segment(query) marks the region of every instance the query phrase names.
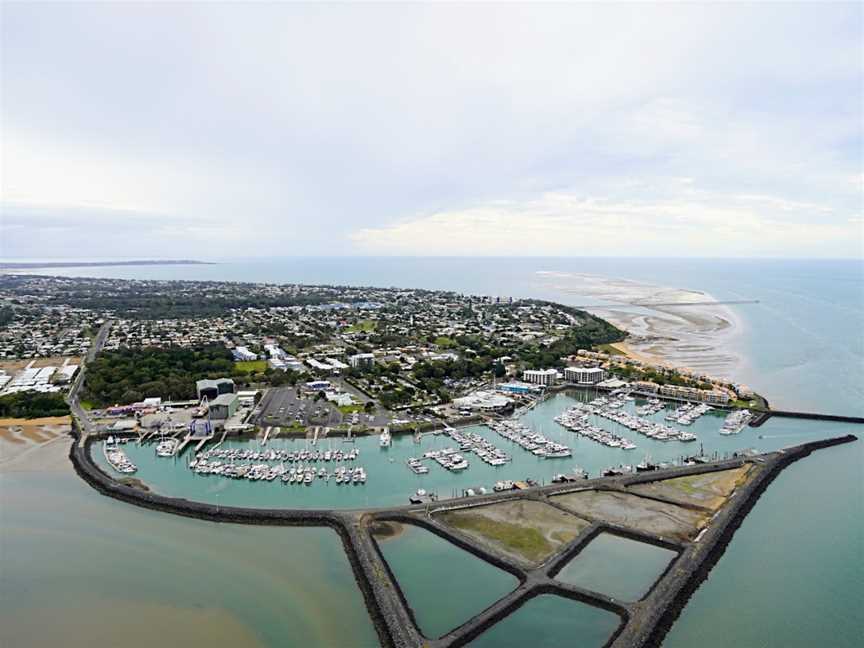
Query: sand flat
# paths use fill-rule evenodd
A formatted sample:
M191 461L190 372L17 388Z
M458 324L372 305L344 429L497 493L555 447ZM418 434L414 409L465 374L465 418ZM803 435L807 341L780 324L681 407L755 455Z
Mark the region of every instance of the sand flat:
M665 363L680 367L703 370L718 375L733 375L741 360L738 356L728 350L728 336L735 334L742 326L729 306L715 303L714 297L705 292L582 273L540 271L536 274L548 287L566 294L586 297L586 301L601 301L613 306L587 309L631 334L626 345L633 357L656 364ZM613 304L621 304L621 308L616 308Z

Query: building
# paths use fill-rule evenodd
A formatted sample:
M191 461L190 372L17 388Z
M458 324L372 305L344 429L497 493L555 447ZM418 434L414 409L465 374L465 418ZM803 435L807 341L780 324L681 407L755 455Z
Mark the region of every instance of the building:
M547 369L543 370L524 370L522 377L525 382L546 386L554 385L557 381L558 377L558 371L554 369Z
M305 384L306 388L313 391L317 391L328 390L332 388L330 381L324 380L317 380L313 381L307 382Z
M460 398L453 399L452 405L459 410L469 410L487 412L501 411L511 405L512 401L508 398L502 395L487 391L478 391Z
M209 414L211 419L222 420L229 418L235 414L240 404L238 395L233 393L222 393L213 400L209 402Z
M258 356L254 353L250 351L247 347L243 346L239 346L232 350L232 355L236 361L252 361L257 360Z
M79 367L77 364L66 364L61 366L54 375L54 382L64 384L70 382L76 373Z
M374 365L374 355L371 353L363 353L359 354L356 354L349 357L349 363L352 368L363 370L371 369Z
M349 365L344 363L337 359L328 357L324 360L335 370L341 371L349 368Z
M542 389L536 385L520 382L509 382L497 385L497 390L505 393L518 394L524 395L538 392Z
M730 398L728 393L720 390L712 390L708 391L704 391L703 401L709 404L724 405L729 404Z
M349 407L354 405L354 400L350 394L343 392L330 391L328 389L325 393L326 400L335 404L340 407Z
M580 384L586 384L595 385L605 380L607 376L606 371L598 367L568 367L564 369L564 376L567 381Z
M657 393L659 389L659 384L649 381L636 381L633 385L635 389L644 392L653 393Z
M234 382L229 378L221 378L213 380L209 379L204 379L196 381L196 390L199 401L205 396L210 400L214 400L219 396L225 394L233 394L235 390Z
M719 390L704 390L691 387L671 385L662 385L659 389L659 393L665 396L697 401L702 401L711 404L724 405L728 403L730 399L729 393Z
M259 390L249 390L245 391L241 391L237 392L238 398L241 406L252 406L255 402L255 398L259 392Z
M313 358L306 358L306 364L315 370L323 372L330 372L333 368L330 364L323 362Z

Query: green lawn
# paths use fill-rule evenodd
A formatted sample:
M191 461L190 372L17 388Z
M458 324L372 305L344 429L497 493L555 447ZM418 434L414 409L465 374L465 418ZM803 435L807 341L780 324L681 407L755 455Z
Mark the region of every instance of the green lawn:
M91 401L82 400L80 403L81 408L87 411L92 410L94 407L94 403L90 402Z
M445 336L440 336L435 339L434 344L438 346L443 348L447 348L455 346L456 342L452 338Z
M339 411L345 414L350 414L356 412L362 412L364 408L363 404L353 404L355 405L343 406L338 406Z
M346 329L347 332L372 332L377 328L377 323L375 320L365 319L367 320L362 320L354 324Z
M609 344L603 344L596 347L595 346L595 350L607 353L611 355L626 355L625 353Z
M253 360L251 361L239 361L234 363L234 370L245 373L258 373L266 371L268 365L266 360Z

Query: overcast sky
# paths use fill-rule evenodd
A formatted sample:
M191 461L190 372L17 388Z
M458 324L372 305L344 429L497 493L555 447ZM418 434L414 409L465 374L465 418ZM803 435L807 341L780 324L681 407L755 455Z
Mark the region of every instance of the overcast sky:
M361 255L862 256L864 16L861 4L661 5L455 5L111 4L2 4L2 171L1 257L105 256L209 258L220 256Z

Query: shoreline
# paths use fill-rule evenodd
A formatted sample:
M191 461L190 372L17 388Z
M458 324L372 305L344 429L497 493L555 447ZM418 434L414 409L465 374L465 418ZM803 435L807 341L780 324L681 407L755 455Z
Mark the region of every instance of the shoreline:
M747 360L735 349L734 341L745 329L742 317L728 305L719 302L707 291L673 287L594 274L538 271L548 288L568 296L570 302L577 297L601 302L595 307L584 305L584 310L611 323L628 334L627 340L612 345L629 357L651 364L687 369L729 379L739 374Z

